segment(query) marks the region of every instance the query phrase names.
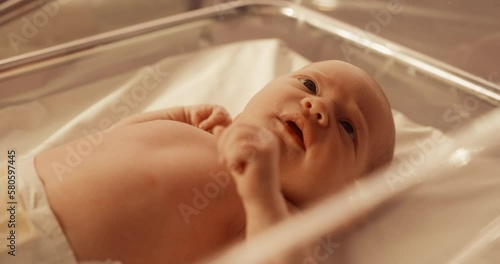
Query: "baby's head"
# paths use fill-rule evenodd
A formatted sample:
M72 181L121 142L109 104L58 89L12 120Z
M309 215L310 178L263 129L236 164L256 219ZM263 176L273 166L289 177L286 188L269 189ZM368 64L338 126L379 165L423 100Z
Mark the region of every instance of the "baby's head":
M284 196L297 206L305 206L336 191L367 173L391 160L394 152L395 130L391 109L379 85L362 70L345 62L337 61L324 61L311 64L299 70L277 78L267 85L249 101L244 110L234 121L265 127L276 133L280 143L280 180Z

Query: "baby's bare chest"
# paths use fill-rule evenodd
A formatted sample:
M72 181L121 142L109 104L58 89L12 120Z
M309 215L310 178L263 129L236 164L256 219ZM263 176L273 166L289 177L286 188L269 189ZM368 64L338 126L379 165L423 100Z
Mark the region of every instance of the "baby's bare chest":
M96 257L92 255L96 248L103 249L117 259L132 259L139 256L152 260L167 257L171 259L185 260L206 254L235 240L244 224L244 212L230 175L218 165L214 139L211 135L179 123L157 123L139 125L130 129L106 136L102 145L96 147L94 154L89 156L67 176L66 180L48 189L52 204L60 217L71 243L80 254ZM162 250L152 254L150 248L151 244L160 246ZM100 241L89 247L87 242L89 239ZM80 205L78 214L74 213L75 204ZM134 251L123 250L133 247Z

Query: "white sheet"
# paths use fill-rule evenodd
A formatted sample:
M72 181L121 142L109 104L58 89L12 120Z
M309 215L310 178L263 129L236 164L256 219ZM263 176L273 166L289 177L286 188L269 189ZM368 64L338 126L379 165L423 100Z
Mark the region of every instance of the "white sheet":
M164 59L153 65L104 80L99 80L84 86L57 93L50 93L24 104L8 107L0 110L0 149L15 148L21 156L33 155L43 150L107 127L127 115L173 106L203 103L212 103L224 105L233 116L240 112L250 97L276 76L295 70L309 63L306 59L284 46L279 41L271 39L232 44ZM468 177L475 169L493 165L486 160L455 181L443 180L417 189L380 211L361 229L339 240L341 246L335 254L344 263L443 263L477 233L478 229L500 213L499 195L500 180L488 173L479 180ZM411 159L422 140L432 138L447 139L438 130L416 124L398 112L394 111L397 129L397 145L395 162L404 163ZM128 105L125 101L127 96L131 98Z
M22 155L34 154L44 149L61 144L69 140L83 136L85 131L92 131L101 127L100 123L108 120L113 123L124 117L135 113L159 109L172 106L202 103L212 103L224 105L234 115L240 112L249 98L257 91L276 76L289 72L306 64L306 60L285 48L276 40L266 40L240 44L234 44L219 48L205 50L197 53L177 56L164 59L153 65L109 79L99 80L88 85L59 93L47 95L25 104L1 109L0 115L3 125L0 131L0 147L16 147ZM127 105L125 97L131 97L132 104ZM147 89L149 83L157 88ZM161 81L155 84L154 76ZM141 91L145 91L147 95L143 97ZM70 76L62 76L59 78L70 78ZM157 68L157 73L151 74ZM142 84L146 79L148 84Z

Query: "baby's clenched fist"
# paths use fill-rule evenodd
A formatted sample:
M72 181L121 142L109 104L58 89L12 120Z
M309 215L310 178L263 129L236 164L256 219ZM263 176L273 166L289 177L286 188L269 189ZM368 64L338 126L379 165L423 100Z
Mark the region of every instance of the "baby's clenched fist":
M256 200L265 199L270 195L274 195L278 194L280 189L279 182L279 144L276 136L268 129L247 124L233 124L226 128L216 127L213 134L217 137L217 144L219 156L219 160L233 176L240 196L244 199Z

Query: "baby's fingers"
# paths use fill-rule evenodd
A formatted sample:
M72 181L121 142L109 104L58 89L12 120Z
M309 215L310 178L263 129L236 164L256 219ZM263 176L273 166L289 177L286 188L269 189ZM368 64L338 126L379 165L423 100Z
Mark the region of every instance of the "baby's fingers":
M225 127L221 126L215 126L213 129L213 134L217 139L218 140L219 140L222 134L225 130Z
M230 118L228 113L224 111L218 111L213 113L209 116L209 117L201 122L198 127L202 129L207 131L211 130L216 126L218 125L225 126L229 125L231 122L231 118Z
M254 160L257 153L257 150L254 145L247 142L242 142L239 144L237 144L226 150L225 154L222 159L222 162L233 176L240 176L245 173L249 163L250 163Z
M279 150L273 141L273 135L271 131L253 126L245 125L229 126L222 135L217 128L215 134L216 132L218 143L218 149L221 160L220 161L229 169L238 174L245 173L248 166L267 167L269 163L275 163L275 156Z

